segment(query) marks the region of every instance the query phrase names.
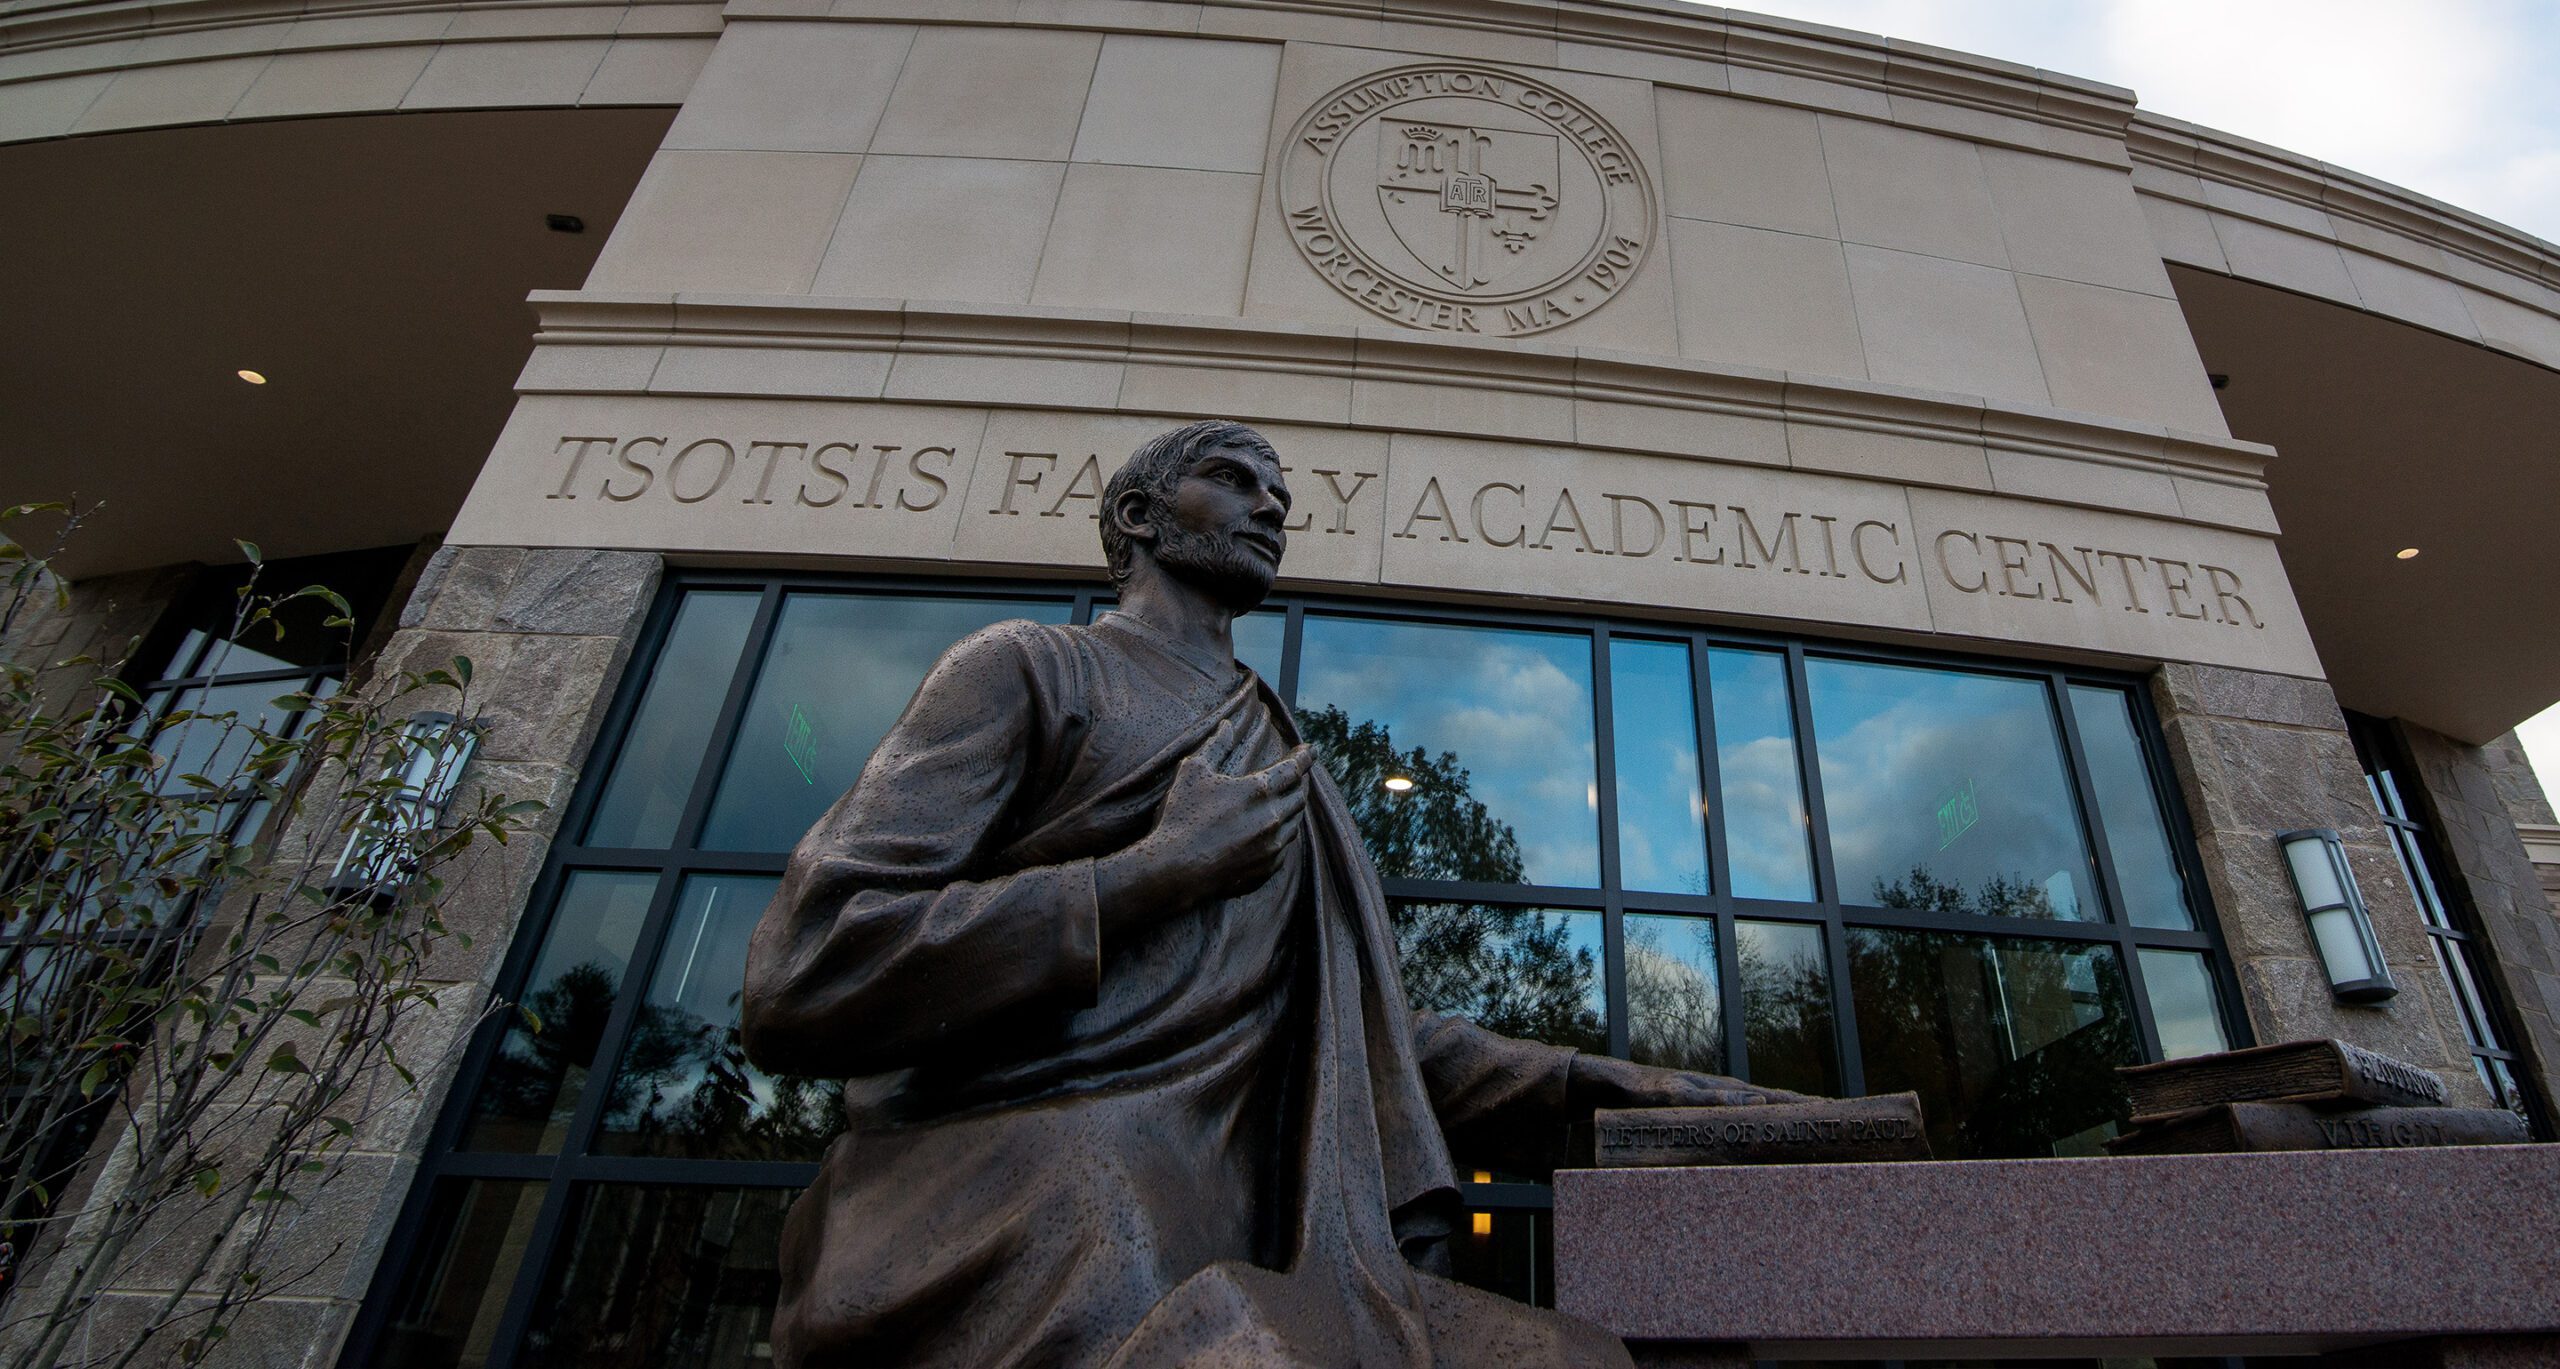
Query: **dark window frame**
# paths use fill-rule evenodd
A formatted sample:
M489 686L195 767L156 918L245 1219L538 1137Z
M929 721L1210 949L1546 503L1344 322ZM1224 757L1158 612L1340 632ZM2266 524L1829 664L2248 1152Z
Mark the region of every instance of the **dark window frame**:
M1843 1095L1866 1092L1851 985L1848 931L1872 928L2106 945L2116 949L2143 1058L2160 1059L2160 1042L2140 964L2139 948L2204 952L2225 1031L2234 1048L2253 1041L2185 806L2144 677L2120 672L1669 621L1285 592L1260 611L1286 615L1275 693L1295 707L1306 613L1443 625L1579 632L1590 640L1600 885L1590 888L1397 879L1384 881L1389 902L1451 901L1601 913L1609 1050L1628 1052L1623 929L1630 912L1713 918L1728 1072L1743 1075L1748 1064L1734 930L1737 918L1814 925L1824 936ZM568 1130L555 1153L462 1152L473 1097L504 1037L504 1021L484 1021L462 1058L340 1362L369 1365L381 1355L436 1193L447 1181L526 1180L541 1187L541 1205L494 1335L487 1369L513 1369L582 1188L613 1183L805 1188L818 1174L818 1163L612 1155L595 1150L611 1079L652 981L687 877L725 874L780 875L788 853L697 849L786 597L813 592L907 598L1039 600L1069 606L1069 623L1088 624L1115 599L1110 586L1063 579L947 578L672 568L652 603L590 753L495 982L509 1002L523 993L568 877L581 870L650 874L658 880ZM2038 920L1845 904L1838 896L1804 666L1810 657L1962 670L2041 683L2106 911L2099 921ZM1709 796L1709 894L1626 891L1620 881L1610 648L1616 638L1684 643L1690 648L1702 793ZM581 840L618 760L685 592L754 590L761 596L668 847L587 847ZM1806 903L1731 896L1706 651L1718 645L1781 653L1809 833L1816 898ZM2141 928L2127 916L2069 695L2074 684L2126 692L2136 738L2198 929ZM1545 1215L1550 1193L1543 1183L1462 1183L1469 1208Z

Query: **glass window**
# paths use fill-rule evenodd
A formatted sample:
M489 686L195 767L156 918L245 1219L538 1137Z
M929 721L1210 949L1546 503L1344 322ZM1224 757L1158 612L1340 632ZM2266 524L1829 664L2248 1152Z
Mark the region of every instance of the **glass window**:
M2045 685L2034 680L1864 662L1813 659L1806 666L1821 778L1842 901L1941 912L1967 912L2040 919L2098 920L2101 907Z
M1297 707L1303 733L1320 747L1346 791L1357 791L1367 753L1408 765L1411 796L1455 810L1479 804L1488 823L1470 825L1460 844L1433 842L1425 833L1414 860L1390 859L1409 876L1566 886L1598 885L1597 796L1589 635L1466 627L1308 614L1304 624Z
M1622 883L1628 889L1702 894L1709 892L1708 852L1697 743L1696 688L1688 644L1612 639L1610 657L1619 853Z
M686 594L648 677L648 683L587 828L584 844L600 847L653 847L671 844L754 618L760 596L753 592L697 591Z
M1809 924L1747 920L1736 921L1736 948L1743 1003L1744 1043L1752 1081L1820 1096L1837 1096L1841 1090L1831 978L1821 928Z
M2139 952L2142 977L2165 1060L2225 1051L2231 1047L2206 959L2201 953L2142 947Z
M2124 1118L2123 1095L2112 1070L2141 1059L2116 950L2111 946L1858 928L1849 933L1851 985L1868 1090L1877 1093L1917 1090L1938 1158L1989 1158L2099 1153L2098 1145Z
M1736 897L1806 901L1815 897L1808 819L1783 654L1718 647L1708 653L1729 881Z
M748 1063L739 1038L739 1011L749 938L780 881L770 876L693 876L677 895L675 915L646 998L623 1048L606 1106L598 1148L609 1153L728 1158L816 1160L843 1123L837 1082L768 1076Z
M2089 1154L2120 1119L2114 1067L2140 1056L2133 971L2167 1054L2215 1049L2228 1039L2203 889L2185 883L2139 692L2118 681L1815 652L1701 628L1543 619L1535 626L1443 608L1428 622L1285 599L1235 621L1235 646L1320 747L1386 888L1409 1002L1515 1036L1814 1093L1920 1091L1941 1156ZM958 637L1003 618L1091 623L1108 591L1022 584L931 594L860 583L679 573L598 749L588 826L554 848L520 981L500 985L534 1020L501 1017L457 1093L459 1140L426 1156L408 1227L422 1234L387 1261L352 1363L753 1364L766 1362L780 1215L842 1123L838 1081L769 1078L747 1064L737 1038L746 946L797 838L853 782L933 661ZM1468 1281L1535 1302L1552 1299L1543 1192L1532 1177L1471 1170L1452 1265ZM1616 860L1601 860L1599 748L1613 759ZM2468 1008L2460 932L2436 931L2453 995ZM2476 1037L2482 1077L2512 1087L2507 1057ZM510 1303L530 1316L514 1347L494 1343ZM1594 654L1605 650L1610 693L1601 719Z
M795 1193L789 1190L694 1186L599 1185L583 1188L547 1274L517 1364L528 1369L587 1369L646 1365L653 1369L737 1369L771 1362L770 1325L781 1286L778 1265L782 1223Z
M630 966L658 879L646 873L578 871L568 875L517 1012L511 1014L497 1054L474 1096L475 1114L463 1140L464 1149L515 1152L553 1152L562 1147L588 1071L595 1062L623 980Z
M447 1179L437 1186L408 1279L398 1291L379 1362L384 1369L479 1369L492 1359L499 1327L526 1244L536 1225L546 1186L538 1182L497 1179Z
M1632 914L1626 917L1625 973L1631 1059L1647 1064L1714 1073L1725 1070L1722 1004L1713 919Z
M2120 689L2073 685L2070 697L2089 775L2128 919L2136 926L2185 930L2196 927L2183 877L2169 841L2163 808L2135 736L2130 697Z
M1449 1244L1453 1272L1460 1281L1538 1306L1553 1306L1552 1239L1548 1212L1537 1210L1477 1207L1467 1210L1464 1224Z
M1479 904L1412 903L1394 909L1399 950L1409 1002L1417 1009L1466 1018L1501 1034L1604 1052L1607 1043L1600 914Z
M700 844L714 850L787 851L858 778L869 757L940 655L963 636L1006 619L1066 622L1070 605L1029 601L969 599L912 599L834 594L794 594L785 599L725 767Z
M1238 618L1232 624L1233 645L1237 660L1252 670L1268 685L1276 690L1280 686L1285 643L1286 621L1284 611L1267 608Z

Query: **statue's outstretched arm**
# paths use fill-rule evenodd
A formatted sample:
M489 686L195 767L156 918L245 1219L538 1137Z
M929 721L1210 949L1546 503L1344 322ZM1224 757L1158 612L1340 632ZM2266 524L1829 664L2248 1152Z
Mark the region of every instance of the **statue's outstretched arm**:
M1588 1120L1596 1108L1741 1105L1799 1100L1804 1096L1714 1075L1654 1067L1490 1032L1464 1019L1416 1011L1412 1031L1424 1085L1454 1155L1462 1161L1530 1173L1545 1173L1565 1161L1568 1124Z
M751 1060L768 1072L854 1077L929 1063L1021 1012L1071 1011L1092 1002L1100 962L1093 862L1080 860L971 880L1015 800L1032 757L1044 752L1039 696L1054 685L1054 668L1025 624L1004 624L966 639L946 654L877 749L858 783L801 842L751 941L742 1007L742 1034Z

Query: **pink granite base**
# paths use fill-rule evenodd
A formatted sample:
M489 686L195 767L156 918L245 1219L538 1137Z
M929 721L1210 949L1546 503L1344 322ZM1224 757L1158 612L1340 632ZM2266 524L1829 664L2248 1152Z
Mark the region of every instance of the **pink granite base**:
M1572 1170L1556 1175L1554 1230L1557 1305L1635 1342L1742 1343L1760 1357L1931 1355L2309 1353L2423 1337L2560 1332L2560 1145L2385 1151L1669 1169Z

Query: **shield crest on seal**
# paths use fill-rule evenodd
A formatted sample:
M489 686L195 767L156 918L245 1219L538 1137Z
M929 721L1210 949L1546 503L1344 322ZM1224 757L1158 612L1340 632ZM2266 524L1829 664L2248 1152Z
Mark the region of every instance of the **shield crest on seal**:
M1560 140L1555 135L1500 128L1386 121L1379 129L1377 200L1398 242L1434 277L1457 291L1498 293L1506 280L1536 275L1543 233L1557 206L1561 166Z

